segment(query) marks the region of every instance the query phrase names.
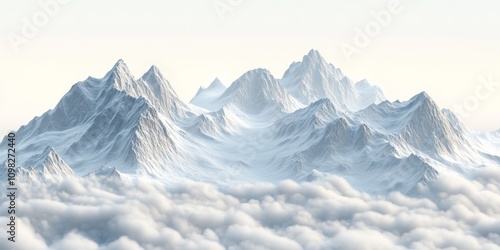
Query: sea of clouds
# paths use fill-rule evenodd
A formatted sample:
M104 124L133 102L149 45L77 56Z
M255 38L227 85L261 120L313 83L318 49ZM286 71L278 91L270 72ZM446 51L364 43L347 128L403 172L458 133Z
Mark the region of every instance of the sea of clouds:
M500 249L500 168L483 168L469 179L457 176L441 175L429 186L420 188L410 197L397 192L385 195L372 195L355 190L342 178L333 176L314 182L297 183L289 180L274 184L261 183L230 186L218 189L209 184L192 182L174 185L165 185L150 181L140 180L130 183L124 183L116 179L69 179L53 184L23 184L19 186L21 194L17 201L17 230L16 243L8 242L6 231L0 242L0 249L63 249L82 250L105 249L286 249L484 249ZM2 199L1 221L5 228L7 203L5 195Z

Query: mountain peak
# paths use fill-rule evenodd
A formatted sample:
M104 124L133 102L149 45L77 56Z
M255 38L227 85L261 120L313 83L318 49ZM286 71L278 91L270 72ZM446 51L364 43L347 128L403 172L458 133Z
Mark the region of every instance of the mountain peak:
M431 99L429 95L424 91L421 92L415 96L416 98L421 99Z
M421 92L410 99L410 102L413 103L420 105L425 105L431 107L436 107L437 109L437 105L428 94L424 91Z
M264 68L257 68L246 72L243 76L272 76L272 75L270 71Z
M129 85L134 82L134 77L133 77L124 61L120 58L115 64L111 70L107 73L105 77L108 84L108 86L113 86L118 89L121 90L128 88L125 86Z
M207 89L211 89L226 88L224 84L218 79L220 78L215 78L211 84L207 87Z
M114 65L111 71L118 72L129 72L128 66L125 63L123 59L119 59Z
M200 87L195 95L191 100L190 103L200 107L207 108L205 109L211 110L212 108L208 104L212 102L222 95L227 88L221 82L218 78L215 78L213 82L207 87L206 88L202 87Z
M199 92L208 91L224 89L225 91L226 87L218 78L216 78L208 85L210 86L206 87L200 86L198 90L198 94Z
M233 103L242 110L252 114L256 114L259 113L268 107L274 107L270 109L280 112L291 112L297 109L301 106L293 97L289 95L274 76L267 69L260 68L248 71L235 81L231 85L219 98L219 108L224 106L229 103Z
M190 179L198 181L209 181L215 184L235 181L279 181L283 179L302 180L312 172L314 177L323 173L343 176L366 191L407 189L421 182L419 169L427 166L464 172L479 166L500 163L498 144L500 132L469 142L475 135L461 128L457 118L447 111L441 111L425 91L404 102L381 102L384 98L379 88L370 84L365 80L355 83L323 59L317 50L310 50L302 62L293 63L280 81L266 69L260 68L248 71L226 88L217 77L205 88L201 88L191 103L201 108L191 107L178 98L171 85L156 66L151 66L141 79L133 78L123 60L118 60L106 77L88 79L75 85L63 98L56 107L17 131L19 151L25 152L17 165L24 168L23 172L43 181L71 175L92 173L105 178L116 176L125 178L145 175L167 181ZM4 139L0 148L6 148L8 141ZM5 169L0 171L0 177L5 178ZM6 155L0 161L4 163Z
M93 175L95 176L108 177L106 178L113 177L121 179L123 174L115 167L103 166L102 166L96 170L95 171L88 174L87 176Z
M159 68L154 65L152 65L149 69L141 78L142 79L148 81L146 80L153 79L164 79L164 78Z
M273 82L277 81L268 69L258 68L256 69L250 70L245 73L239 78L227 89L229 92L224 94L231 93L240 89L241 88L259 88L268 85Z
M141 78L136 79L129 71L123 60L119 60L115 65L112 70L107 73L103 80L105 82L105 86L111 86L111 88L106 88L106 92L110 89L115 89L120 91L124 91L128 95L135 98L144 98L156 109L163 114L171 118L176 119L183 117L189 113L189 107L178 98L176 93L170 84L161 73L158 67L153 65L149 69Z
M276 81L276 80L269 70L261 68L257 68L246 72L231 85L228 89L229 93L230 92L236 91L242 88L248 89L252 89L259 88L269 85Z
M202 92L216 92L220 94L228 88L217 78L215 78L209 85L208 87L199 87L199 88L196 95L200 94Z
M311 49L305 57L304 55L304 59L307 58L314 59L318 60L316 59L323 59L323 58L319 52L318 50L312 49Z
M311 68L309 67L316 68L327 68L331 67L321 55L317 50L313 49L309 51L307 55L303 56L303 58L301 64L307 68Z
M160 73L160 71L158 67L154 65L153 65L149 68L148 72L153 73Z
M45 175L45 177L54 176L70 176L74 175L72 170L56 152L53 147L47 146L42 154L46 155L44 160L35 167L34 169Z

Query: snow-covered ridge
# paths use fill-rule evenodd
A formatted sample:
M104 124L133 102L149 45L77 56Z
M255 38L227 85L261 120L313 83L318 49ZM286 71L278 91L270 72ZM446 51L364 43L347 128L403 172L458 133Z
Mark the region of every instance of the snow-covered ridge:
M364 80L355 83L322 57L317 50L311 50L300 62L293 62L280 80L265 69L249 70L226 88L217 78L206 88L200 88L189 104L180 100L171 85L157 67L153 66L140 78L134 78L123 60L119 60L103 78L90 77L75 84L53 109L34 119L17 131L19 158L17 173L23 178L31 181L52 180L74 175L89 178L114 178L121 181L138 176L146 176L167 182L190 180L227 184L235 182L276 181L287 179L306 181L333 175L343 176L356 187L368 192L381 193L395 191L411 192L419 185L427 185L443 172L452 172L466 175L477 168L500 165L500 132L476 133L467 129L451 111L439 108L429 95L423 92L404 102L386 100L380 88ZM6 137L0 145L6 146ZM3 168L0 175L7 174Z
M217 77L207 88L200 87L199 89L195 95L190 102L190 103L200 107L209 107L210 104L212 100L216 99L222 95L227 88Z

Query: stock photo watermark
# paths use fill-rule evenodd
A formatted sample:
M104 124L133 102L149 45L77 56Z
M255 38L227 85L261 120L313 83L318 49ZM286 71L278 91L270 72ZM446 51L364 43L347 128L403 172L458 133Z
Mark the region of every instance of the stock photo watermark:
M39 9L30 16L22 18L22 23L19 30L16 32L11 32L7 34L7 38L16 52L20 52L20 47L29 43L30 40L36 37L40 30L47 26L50 22L50 20L57 16L60 11L61 7L65 5L71 1L69 0L42 0L38 2Z
M234 9L242 4L243 0L215 0L213 3L214 8L218 16L221 21L224 21L225 19L226 14L231 12L235 10Z
M470 117L471 113L479 109L481 102L488 99L496 92L497 88L500 88L500 81L496 81L491 74L487 77L482 76L478 78L479 83L474 90L472 94L464 98L461 103L454 105L454 112L464 119Z
M360 54L362 50L369 46L374 39L381 34L384 28L388 27L393 20L394 16L400 14L404 9L400 0L390 0L385 9L378 11L372 11L371 13L372 19L366 23L364 25L362 28L358 27L355 28L355 34L352 43L348 43L344 42L340 44L340 48L344 56L348 62L352 62L352 56L356 54Z

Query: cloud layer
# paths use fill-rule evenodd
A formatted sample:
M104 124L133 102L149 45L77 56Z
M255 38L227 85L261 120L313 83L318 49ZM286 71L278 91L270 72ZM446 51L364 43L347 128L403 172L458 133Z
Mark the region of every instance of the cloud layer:
M21 185L22 194L19 198L17 243L0 240L1 249L103 249L327 249L403 249L407 248L422 249L446 248L453 249L500 249L500 168L484 168L469 180L458 176L440 176L431 186L419 188L411 197L399 193L377 196L356 191L343 178L331 177L313 183L298 183L291 181L284 181L277 184L252 184L228 187L219 190L210 184L194 182L168 186L143 180L125 184L115 180L88 179L84 180L68 179L53 185ZM7 221L6 213L2 212L2 224ZM2 197L2 207L7 207L6 200Z

